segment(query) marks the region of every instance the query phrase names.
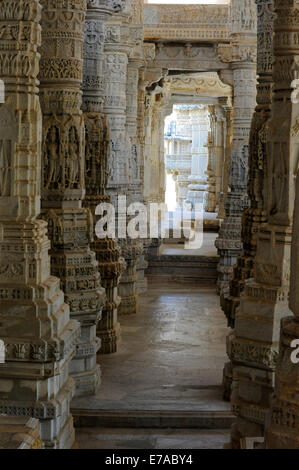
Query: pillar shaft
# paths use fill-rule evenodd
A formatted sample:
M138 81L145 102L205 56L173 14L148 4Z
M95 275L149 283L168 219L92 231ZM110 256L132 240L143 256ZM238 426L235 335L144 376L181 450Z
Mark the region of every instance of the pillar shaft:
M85 174L86 196L83 205L91 210L95 227L97 222L96 207L102 203L112 203L106 192L108 180L110 151L110 130L107 118L103 111L103 105L105 97L105 58L104 49L105 23L113 13L112 2L100 1L96 4L92 1L88 1L85 28L84 55L83 82L83 108L86 133L85 138ZM90 246L96 254L102 283L106 293L106 301L104 305L101 318L97 326L97 335L101 340L101 346L98 353L116 353L119 334L119 324L117 320L117 311L120 301L117 290L123 265L118 245L116 240L109 237L102 239L96 237Z
M280 179L275 178L278 184L275 197L273 180L271 210L276 220L290 220L294 203L295 175L297 180L291 257L290 292L290 308L295 316L284 318L281 324L279 355L276 366L275 385L275 390L271 400L271 415L270 426L266 433L266 449L299 449L299 367L296 361L298 357L292 344L293 341L299 339L299 301L298 292L299 270L299 245L298 241L299 225L299 191L298 158L297 150L299 141L298 122L299 103L298 98L298 75L297 66L299 54L298 36L299 30L298 18L299 14L299 6L297 1L284 2L274 1L276 14L274 52L275 56L274 77L273 124L275 125L272 138L273 151L280 166ZM283 103L283 107L279 107L279 102ZM276 169L272 166L274 174ZM285 129L281 134L281 128ZM271 164L274 165L274 157Z
M71 364L71 372L76 382L76 396L94 394L100 382L100 368L96 363L96 354L100 346L100 341L96 336L96 325L101 316L104 299L104 290L100 284L100 278L94 252L89 249L93 238L93 226L91 212L81 206L85 193L84 170L85 132L83 115L81 110L82 94L80 90L82 82L84 29L86 8L86 0L59 2L42 0L42 54L40 75L41 87L41 102L43 114L42 217L48 221L51 241L51 273L60 277L66 300L70 307L71 317L80 321L81 327L81 335L77 345L76 355Z
M281 319L289 315L288 299L289 291L292 218L294 206L295 184L294 176L298 170L297 154L298 138L293 130L296 124L297 106L292 103L292 82L297 76L293 65L298 61L298 45L291 40L298 32L298 23L290 19L298 16L297 2L284 2L276 1L275 5L278 16L274 24L275 39L274 43L273 92L271 117L267 139L267 172L263 182L265 189L263 206L266 212L267 223L260 224L257 240L257 247L253 273L255 277L245 281L245 286L236 315L235 324L235 331L228 340L228 352L233 364L233 382L232 405L237 415L237 422L232 433L232 442L234 447L238 447L240 438L246 436L262 436L269 416L270 398L273 392L275 369L278 355ZM254 205L258 205L258 197L255 196Z
M220 295L227 295L229 290L229 283L233 274L233 269L238 257L242 252L241 231L241 222L243 210L248 206L247 187L249 138L252 115L254 111L256 96L256 6L254 0L250 0L242 6L238 0L232 0L231 5L231 36L233 44L233 60L232 65L234 84L233 140L232 144L229 175L229 186L230 190L227 194L225 204L226 215L221 227L216 244L220 258L218 269L219 274L218 281L218 287Z
M110 167L108 183L108 193L117 209L117 196L127 195L127 204L135 200L135 190L140 184L139 160L140 156L136 138L137 126L138 94L138 69L142 64L142 51L143 27L142 22L143 2L139 0L134 0L132 7L133 15L129 16L127 9L121 14L116 15L106 24L105 52L106 56L106 97L104 105L104 110L107 115L110 124L111 138L111 144ZM136 269L137 260L143 251L142 242L128 238L118 238L122 256L126 262L126 268L121 277L118 291L121 298L121 303L118 310L120 314L126 314L137 313L138 307L138 297L136 289L137 274ZM135 31L135 40L133 41L133 34L133 27ZM118 211L115 216L120 217Z
M221 186L221 170L224 164L225 138L225 117L223 109L219 106L209 106L210 127L211 131L209 137L208 147L209 153L209 159L207 171L206 173L208 177L207 180L208 185L207 192L205 196L205 210L208 212L215 212L218 206Z
M273 80L272 76L273 60L273 25L274 21L273 0L257 0L258 26L258 40L257 63L258 80L257 91L257 105L252 121L249 145L249 173L248 192L250 203L249 208L244 211L242 225L242 240L244 251L238 259L230 286L229 296L222 296L222 307L227 317L229 326L234 327L235 314L240 302L240 295L244 288L244 281L253 276L253 262L256 254L257 236L260 224L266 222L266 214L264 197L267 193L266 189L266 170L268 154L267 141L271 104Z
M49 241L46 234L47 224L37 218L40 213L41 150L42 138L41 116L38 92L39 55L37 51L41 37L40 21L41 17L41 6L37 0L9 1L0 0L0 26L2 33L0 41L0 75L5 85L5 104L0 105L0 156L1 164L0 209L1 233L0 252L0 338L5 341L6 351L5 363L0 365L0 413L17 416L31 416L39 419L43 448L71 448L74 442L74 432L72 418L69 411L71 398L74 392L74 382L69 376L69 363L74 353L75 345L79 332L79 324L70 319L69 307L65 303L58 279L50 275Z

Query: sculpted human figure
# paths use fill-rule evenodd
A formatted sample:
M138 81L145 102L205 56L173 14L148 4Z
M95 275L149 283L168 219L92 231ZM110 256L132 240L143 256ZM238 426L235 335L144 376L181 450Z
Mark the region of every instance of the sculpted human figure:
M68 161L68 171L69 175L68 180L69 187L71 187L75 185L78 181L79 173L79 168L78 143L77 139L76 130L74 126L73 125L70 129L69 134L69 138Z
M60 160L59 149L59 145L57 137L58 134L56 126L51 126L48 132L46 150L46 154L45 159L46 157L45 168L46 168L45 175L45 188L49 189L51 183L53 184L58 183L60 175L60 170L61 168L59 160Z
M110 155L111 153L110 159L109 176L111 181L115 180L114 179L115 172L116 168L116 148L115 144L111 139L111 143L110 150L111 148Z
M10 189L11 167L10 159L11 147L11 142L2 140L0 143L0 192L1 196L10 196Z
M274 164L273 181L273 194L272 207L271 214L275 214L281 212L283 209L284 200L286 191L287 184L286 165L284 158L282 144L276 144L280 146L279 153L279 158L277 158Z

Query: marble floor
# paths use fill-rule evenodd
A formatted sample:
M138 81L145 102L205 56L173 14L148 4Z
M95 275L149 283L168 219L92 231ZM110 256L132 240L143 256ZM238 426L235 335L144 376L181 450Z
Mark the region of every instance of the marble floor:
M161 250L161 255L167 255L202 256L218 256L217 251L215 245L215 241L218 236L218 233L208 232L203 232L203 242L201 247L197 249L185 249L184 244L170 243L163 243Z
M221 386L223 365L227 359L225 349L225 339L228 332L224 315L219 306L219 299L215 292L215 285L206 283L187 284L154 280L150 281L147 293L140 296L140 309L137 315L120 317L122 337L117 354L99 356L102 372L102 384L96 396L87 398L76 398L71 405L76 422L80 424L76 431L76 438L80 449L219 449L229 442L229 429L231 417L230 404L223 401ZM225 421L226 425L220 426Z
M228 403L222 401L221 383L223 366L227 359L225 349L225 339L228 332L224 315L219 306L219 297L215 294L215 284L185 284L164 281L160 282L150 281L147 294L141 294L139 314L121 317L121 340L117 354L99 356L102 372L102 384L96 396L92 397L75 399L71 407L75 410L99 410L172 411L185 412L229 411L230 407Z
M156 429L124 429L120 428L116 429L106 428L82 428L76 432L77 445L81 449L223 449L224 445L229 443L229 430L223 430L171 429L164 430Z

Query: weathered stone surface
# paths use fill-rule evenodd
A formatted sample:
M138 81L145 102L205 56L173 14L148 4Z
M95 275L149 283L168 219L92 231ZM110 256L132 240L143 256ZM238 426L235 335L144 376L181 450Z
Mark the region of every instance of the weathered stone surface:
M112 1L95 3L88 0L85 27L83 83L83 106L85 126L85 179L86 193L84 204L91 211L95 228L97 222L96 209L99 204L110 204L110 198L105 193L108 181L110 152L110 130L108 120L103 111L103 105L105 97L105 56L104 51L105 23L114 12L121 9L120 5L117 9ZM120 332L117 317L117 311L120 301L117 291L120 275L123 269L123 265L120 255L120 250L116 240L107 238L101 239L96 236L91 245L95 253L101 277L101 284L105 288L106 298L101 317L97 326L97 334L101 341L101 345L98 353L109 353L116 352Z
M238 417L235 429L232 434L233 447L238 447L240 437L253 436L263 436L270 411L270 400L274 387L274 378L279 349L280 327L281 319L291 314L288 304L289 291L292 226L292 218L294 206L295 182L294 178L298 165L296 153L297 137L293 130L296 121L297 105L292 102L291 97L293 90L292 82L296 75L290 64L289 73L282 73L283 65L287 59L291 65L297 60L298 45L290 43L287 54L285 43L282 39L286 35L290 37L299 27L290 19L296 17L298 11L294 2L287 5L278 1L274 3L276 14L274 29L276 36L274 43L273 92L271 117L266 126L268 130L260 143L261 161L267 164L267 172L260 183L260 176L255 174L256 182L254 186L257 192L253 194L251 185L251 192L253 199L253 208L258 208L257 203L266 214L267 223L259 224L258 234L256 238L257 244L253 268L253 277L245 282L244 291L240 299L240 306L235 315L235 333L228 339L228 350L233 366L233 380L232 405ZM271 4L267 1L258 3L261 12L265 14L265 22L273 20ZM253 175L257 165L253 145L251 162ZM266 87L263 96L269 103L269 80L266 76ZM272 71L268 60L271 55L266 55L266 60L263 66L263 71ZM260 24L260 33L261 37L265 25ZM260 184L266 189L262 197ZM268 114L264 113L264 124ZM283 332L286 324L283 320ZM279 390L278 383L275 390Z
M21 449L42 449L42 441L40 436L39 421L33 418L25 418L0 415L0 449L20 450Z
M40 420L42 446L48 448L71 448L74 441L72 418L69 412L70 401L74 392L74 384L68 373L79 331L79 324L70 318L69 308L65 303L58 279L50 275L49 241L46 234L48 225L39 219L40 207L41 155L42 135L41 116L38 92L39 55L37 49L40 44L41 5L35 0L1 2L0 15L1 34L0 41L0 73L5 85L5 103L0 105L0 145L1 163L0 218L1 222L0 261L0 336L5 344L5 363L0 363L0 412L12 416L31 416Z
M216 246L220 255L218 288L220 295L228 295L229 283L232 277L234 265L242 251L241 232L241 225L242 213L248 204L247 192L248 152L250 128L256 98L256 30L257 26L256 13L256 6L254 0L249 0L243 5L237 0L232 0L230 8L232 21L231 28L231 36L233 43L231 66L233 71L234 91L233 136L231 151L228 185L230 189L226 196L225 209L226 214L219 233L219 237L216 241Z
M96 325L101 316L101 312L104 302L104 290L100 284L100 277L94 251L89 250L93 237L93 226L91 213L81 206L85 191L84 170L84 121L81 109L81 91L83 63L83 48L86 0L79 0L75 2L66 2L42 1L42 38L40 79L41 83L40 97L43 114L42 173L41 177L42 193L42 216L48 223L51 242L51 274L60 277L66 301L70 307L71 317L81 322L81 335L78 341L76 354L70 365L70 371L76 382L76 395L94 394L100 382L100 370L96 362L96 354L101 344L96 335Z
M218 258L214 252L204 255L205 245L191 255L178 245L186 241L186 233L170 246L173 228L162 246L162 234L148 234L140 241L120 234L102 239L93 235L101 214L95 210L101 203L117 205L119 195L126 195L127 203L165 203L166 171L172 171L177 182L178 201L205 202L204 226L215 230L222 219L216 246L219 254L218 283L221 304L230 326L236 328L227 336L228 359L223 372L224 399L231 400L236 419L232 428L230 448L299 448L299 397L297 356L292 353L299 336L298 255L299 192L298 169L298 101L298 0L232 0L223 5L144 5L144 0L0 0L0 412L9 416L0 419L0 446L7 448L73 448L74 434L70 405L75 390L88 416L77 415L94 423L107 419L112 404L117 402L122 412L113 415L113 422L124 425L131 419L153 426L169 423L212 423L214 411L201 412L213 396L223 407L224 415L217 414L215 423L233 423L228 403L222 403L220 386L223 355L216 357L227 329L220 328L209 296L193 302L189 278L209 279L213 303L218 299L212 292ZM158 299L149 292L141 301L141 316L124 318L122 354L103 358L102 353L116 353L120 329L118 315L138 312L138 294L147 290L146 268L161 283L169 276L179 279L182 292L175 286L178 297L164 294ZM178 104L186 139L191 148L169 149L167 161L164 149L164 122ZM185 342L167 358L164 339ZM172 390L155 385L165 374L168 379L181 381ZM196 358L190 350L198 340L209 357ZM117 209L116 222L128 223L133 217ZM112 376L117 383L122 380L126 391L109 387ZM104 386L97 391L102 376L96 359L104 363ZM179 397L188 397L183 410L176 416ZM186 388L186 374L201 386ZM170 398L170 412L160 407L165 397ZM194 309L200 323L189 317ZM215 326L211 329L202 326L201 320ZM168 320L174 311L173 326ZM153 344L153 335L162 341Z

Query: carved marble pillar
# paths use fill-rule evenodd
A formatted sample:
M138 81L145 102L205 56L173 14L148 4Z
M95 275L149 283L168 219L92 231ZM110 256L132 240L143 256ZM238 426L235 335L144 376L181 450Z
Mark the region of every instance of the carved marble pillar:
M216 189L215 166L215 150L214 137L210 131L208 138L207 149L208 147L208 165L206 173L207 175L207 187L204 198L205 205L204 207L206 212L215 212L216 206Z
M103 105L105 97L105 58L104 49L105 23L118 6L112 0L88 0L85 27L83 82L83 106L85 126L85 176L86 194L84 205L90 209L93 216L94 227L98 218L95 213L98 205L102 203L111 203L110 197L106 193L106 187L108 182L110 150L110 132L108 120L103 111ZM96 254L102 283L106 293L106 301L102 312L102 316L97 325L97 335L101 340L101 346L98 352L99 354L116 352L120 330L117 318L117 311L120 301L117 290L121 273L123 269L123 261L120 256L120 250L116 240L108 237L101 239L96 237L91 247Z
M240 295L244 288L244 281L253 276L253 262L256 254L257 236L260 224L266 222L266 213L264 209L264 200L263 193L266 185L265 172L269 150L267 146L267 137L271 106L272 90L273 46L273 25L274 21L273 0L256 0L258 17L258 40L257 63L258 82L257 89L257 106L252 120L249 144L249 171L248 194L250 202L249 208L244 211L242 225L242 239L244 252L239 257L234 270L234 275L231 282L229 296L223 296L221 300L223 309L228 320L228 326L234 327L235 314L240 302Z
M139 152L139 186L140 202L145 202L144 197L144 161L145 139L145 89L146 85L145 80L145 63L139 70L138 85L138 95L137 118L137 141ZM139 256L136 267L137 275L137 282L136 287L138 294L147 291L147 279L145 276L145 271L148 267L148 263L146 259L147 250L150 240L143 240L143 253Z
M109 119L111 136L111 144L110 167L108 185L108 193L117 209L117 196L127 195L127 205L132 202L130 186L133 176L132 169L133 156L138 160L137 146L131 141L128 131L130 127L130 118L127 125L127 104L132 106L132 112L137 120L138 78L135 87L134 96L130 95L133 101L127 100L127 92L129 55L133 48L131 43L129 9L114 16L106 25L105 49L106 61L106 95L104 110ZM121 298L121 303L118 310L119 314L128 314L137 313L138 307L138 297L136 289L136 282L137 278L136 265L138 258L142 252L142 245L140 241L127 238L118 238L122 256L126 262L126 268L121 277L118 291ZM117 211L117 219L122 216ZM127 219L121 223L127 223Z
M233 135L229 176L229 184L230 190L227 194L225 204L226 216L221 226L219 234L215 244L220 256L220 261L218 267L218 290L221 295L228 295L230 281L233 274L233 269L238 257L242 252L241 231L241 223L243 210L248 206L247 187L248 161L248 152L250 128L256 100L256 27L257 23L256 6L254 0L247 0L244 4L238 0L231 0L231 16L233 51L233 58L232 67L234 79L234 102Z
M228 340L228 353L233 365L233 380L232 405L238 419L232 433L232 445L238 447L240 438L246 436L263 436L270 409L270 398L273 392L275 370L279 347L280 321L291 313L288 306L290 271L290 260L292 221L295 193L295 176L298 170L298 104L292 100L293 81L298 77L298 64L299 47L296 38L298 34L298 22L293 20L298 17L298 2L292 1L287 3L278 0L274 3L277 15L274 25L274 45L273 92L272 105L266 141L267 156L264 183L263 205L266 211L267 223L260 224L253 272L254 277L246 281L239 308L236 313L235 324L235 331ZM286 408L276 414L274 404L273 413L275 427L275 419L283 425L288 414ZM288 330L288 322L284 319L282 339ZM276 393L280 393L281 387L279 373ZM282 355L281 364L285 365L289 359ZM282 353L286 354L287 350L282 342ZM291 372L288 379L294 384ZM286 378L284 370L281 374Z
M5 85L5 104L0 104L0 156L1 168L0 191L0 218L1 230L0 253L0 338L5 342L6 350L5 364L0 363L0 413L12 416L31 416L40 419L41 436L44 448L71 448L74 442L73 422L69 411L75 383L69 376L69 363L74 353L76 340L79 334L79 324L70 318L69 308L64 302L64 297L59 285L59 279L50 275L49 241L46 234L47 223L38 219L40 210L41 152L42 131L41 114L38 93L39 56L41 7L37 0L8 1L0 0L0 73Z
M91 212L81 206L85 194L84 179L84 121L81 109L82 94L80 90L82 82L84 28L86 7L86 0L59 2L52 0L42 0L42 38L40 79L41 83L40 94L43 114L42 177L42 217L48 221L51 244L51 272L60 278L66 301L70 305L71 318L79 320L81 325L81 334L77 346L76 354L70 366L70 371L76 382L76 397L95 393L100 381L100 367L96 363L96 354L100 346L100 341L96 336L96 325L100 318L104 300L104 290L100 284L100 277L94 251L90 251L90 244L93 239L93 224Z
M222 170L224 166L225 152L225 116L223 108L214 105L209 107L209 111L210 127L211 131L209 135L208 147L209 155L208 168L206 173L208 177L207 180L208 187L205 196L205 210L208 212L215 212L219 203L220 192L221 190Z
M208 144L208 136L210 128L208 112L208 108L200 106L193 115L192 132L192 147L191 154L192 152L191 174L189 177L188 195L186 199L193 204L200 203L204 204L204 196L207 189L207 178L206 173L209 156L207 144Z
M297 184L295 206L291 258L290 304L290 308L296 316L284 318L281 324L279 355L276 366L275 383L275 391L271 398L271 415L270 424L266 432L265 447L268 449L299 449L299 380L298 353L294 348L298 349L299 329L299 299L298 295L299 271L299 240L298 236L299 230L299 173L297 167ZM298 144L298 102L294 111L292 122L295 133L293 133L294 143ZM298 9L295 10L295 1L289 11L281 10L277 13L282 13L284 21L288 18L289 20L295 16L298 17ZM298 56L298 47L293 44L292 49L297 52L296 56ZM284 23L284 32L288 28L288 24ZM277 18L282 18L281 14ZM296 28L298 34L298 26Z
M269 151L267 147L267 137L270 114L272 94L273 43L273 29L274 23L273 0L257 0L258 14L257 32L258 36L257 65L258 78L257 91L257 106L252 121L249 146L249 174L248 193L250 201L250 207L244 211L242 223L242 238L244 253L240 256L234 269L234 275L231 281L229 295L221 297L221 304L228 321L228 326L234 327L236 311L240 303L240 297L245 285L245 280L253 277L253 268L256 251L258 231L261 223L266 222L266 215L263 192L266 194L267 181L265 172ZM232 363L227 363L224 370L224 396L229 399L231 392L230 382L231 384Z
M233 137L233 110L231 102L228 98L224 97L219 99L219 101L223 107L225 114L224 128L225 140L225 144L222 168L221 173L221 179L219 199L218 218L223 220L225 217L225 203L228 190L228 181L231 152L231 148Z

